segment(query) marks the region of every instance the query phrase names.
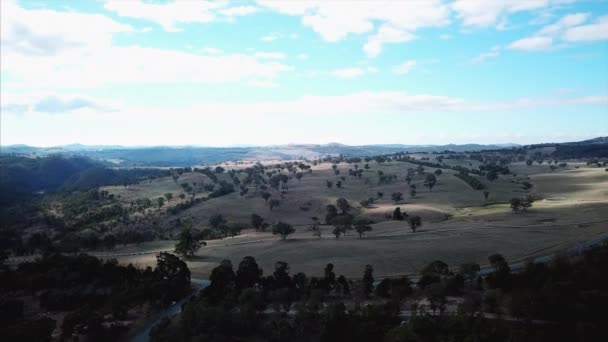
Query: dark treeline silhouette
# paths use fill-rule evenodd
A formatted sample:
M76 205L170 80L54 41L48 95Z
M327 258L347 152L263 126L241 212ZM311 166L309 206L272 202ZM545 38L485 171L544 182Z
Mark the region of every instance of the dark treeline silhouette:
M58 324L50 313L62 313L66 314L59 326L62 340L72 340L72 337L85 337L90 341L106 341L114 339L125 333L130 326L120 323L134 319L129 311L137 305L148 303L160 309L174 301L182 298L190 292L190 272L186 264L174 255L167 253L162 253L157 256L157 266L153 269L149 267L143 270L131 266L120 266L115 260L105 261L83 254L77 256L49 255L36 261L21 264L15 269L0 267L0 335L4 341L49 341L51 333Z
M584 256L571 258L561 257L548 264L530 264L518 273L513 273L505 259L497 254L489 257L492 272L483 277L479 276L480 266L475 264L464 264L455 272L442 261L434 261L422 270L415 285L407 277L385 279L376 284L370 264L363 268L360 280L348 280L342 276L336 277L333 264L327 264L322 277L309 277L302 273L291 274L286 262L277 262L272 273L266 276L253 257L245 257L236 268L226 259L212 271L209 286L185 304L179 320L166 321L152 333L153 341L189 341L193 340L226 341L431 341L601 341L608 318L603 312L608 304L608 276L604 270L608 260L608 245L587 252ZM448 298L460 298L459 304L449 304ZM448 311L450 305L457 308Z

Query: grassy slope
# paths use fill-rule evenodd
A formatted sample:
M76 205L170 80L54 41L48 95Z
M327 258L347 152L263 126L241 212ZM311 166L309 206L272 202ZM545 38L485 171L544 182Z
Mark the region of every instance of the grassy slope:
M375 196L377 191L383 191L386 196L371 209L356 209L363 214L382 218L384 213L393 211L395 205L389 200L391 192L400 191L407 194L407 184L402 180L411 164L398 162L379 165L372 162L372 169L365 172L364 177L370 177L370 185L347 176L349 164L340 164L340 170L347 179L343 189L327 189L325 180L337 180L328 163L315 167L312 175L307 175L299 182L293 179L280 207L271 211L257 194L241 197L237 193L211 200L186 211L181 215L192 215L198 225L203 225L212 213L222 213L230 220L247 222L251 213L256 212L271 222L280 219L297 225L297 232L287 241L280 241L269 233L244 232L242 236L209 243L190 264L195 276L204 277L221 259L228 258L237 264L245 255L253 255L269 273L275 261L282 260L289 262L293 271L319 275L327 262L337 264L337 272L352 277L359 277L365 264L372 264L378 275L415 272L432 260L441 259L453 265L468 261L485 262L489 254L499 252L510 258L519 258L557 248L607 232L608 222L583 225L577 223L608 220L608 173L603 169L582 167L551 172L548 165L525 166L519 163L511 167L521 180L528 176L534 185L533 192L543 194L547 199L536 203L529 213L513 215L505 204L511 197L524 195L520 185L512 182L512 175L494 182L483 180L491 194L489 201L499 203L485 206L482 192L473 190L460 180L451 175L452 171L445 170L434 190L430 194L422 185L422 176L415 179L419 194L413 201L406 195L406 201L397 205L409 213L420 214L425 224L417 234L411 233L404 222L386 221L374 225L374 230L360 241L353 233L336 241L331 234L331 227L324 227L323 238L319 241L307 229L311 216L324 217L324 206L339 197L346 197L355 207L364 198ZM139 185L142 194L164 193L170 187L180 187L168 179ZM400 175L400 181L394 184L377 186L377 169ZM144 265L153 262L154 256L123 258L123 262L134 262ZM446 214L454 215L446 221ZM310 207L307 212L299 207ZM185 181L187 175L177 183Z

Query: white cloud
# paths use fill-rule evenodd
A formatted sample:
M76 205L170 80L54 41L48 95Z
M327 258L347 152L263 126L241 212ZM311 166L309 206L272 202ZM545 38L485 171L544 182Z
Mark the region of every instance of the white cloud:
M414 60L409 60L400 64L393 68L393 72L398 75L403 75L408 73L416 66L417 62Z
M598 18L593 24L583 25L590 17L590 13L576 13L563 16L562 18L553 24L545 26L533 35L516 41L509 45L509 49L514 49L532 51L538 51L547 50L556 47L554 43L560 40L567 43L587 41L595 41L608 39L608 16Z
M451 36L448 34L442 34L438 37L443 40L447 40L451 39Z
M266 42L274 41L282 37L282 35L278 33L274 32L272 32L259 39Z
M60 58L23 56L13 54L3 55L2 69L15 76L14 81L7 81L7 85L24 88L35 87L63 87L74 88L95 87L112 84L173 83L216 83L239 82L255 79L273 79L280 73L292 70L291 66L273 61L263 62L256 56L237 54L211 55L200 55L183 52L139 47L114 47L107 49L96 50L93 54L75 52L62 54Z
M8 93L3 95L2 102L2 111L6 111L15 114L22 115L26 113L34 113L63 114L78 111L88 110L90 112L108 112L114 110L115 103L99 100L85 96L48 93L35 93L16 95Z
M608 16L603 16L599 18L592 24L585 25L568 28L562 35L562 39L567 42L586 42L595 41L608 40Z
M302 24L309 27L320 35L323 40L330 42L340 41L350 34L357 34L370 33L375 29L375 24L379 23L380 28L374 36L370 37L364 49L367 54L372 57L377 55L381 52L383 44L401 42L412 40L414 36L413 32L421 28L442 26L449 23L449 8L440 0L414 1L327 1L321 0L301 2L292 1L286 2L277 1L259 0L258 4L283 14L300 16Z
M2 0L0 4L0 12L2 16L0 23L0 42L2 47L1 52L3 56L11 53L32 56L50 56L77 49L85 49L102 48L110 46L113 34L135 31L131 26L119 23L103 15L71 12L61 12L37 9L33 10L26 10L20 7L13 0Z
M575 14L566 15L560 19L560 20L553 24L545 26L536 34L539 35L551 35L559 33L570 27L577 26L585 22L589 18L590 14L588 13L577 13Z
M402 91L371 92L365 91L350 94L331 96L304 96L292 100L277 102L237 103L206 103L197 105L169 106L145 106L115 105L112 112L101 112L88 109L80 109L60 115L51 115L30 110L22 115L3 115L0 138L3 144L24 143L46 146L78 142L88 144L156 145L162 142L176 145L195 144L227 145L236 143L271 144L294 142L328 142L333 140L348 143L365 143L369 141L361 141L362 136L370 136L373 143L384 143L395 138L397 143L402 135L399 129L389 135L380 122L388 123L395 120L390 114L407 115L444 115L445 119L452 113L484 113L495 110L504 111L556 106L608 105L608 96L567 97L563 96L544 99L526 99L498 102L476 102L461 98L428 94L414 94ZM326 120L329 116L346 120L356 120L357 124L352 126L356 132L346 135L331 125L319 125L320 120ZM297 129L285 129L284 118L294 118ZM424 143L437 143L438 137L420 127L424 136L433 136ZM145 121L145 129L133 134L133 127L140 127ZM496 133L487 139L496 143ZM204 135L200 134L201 127L208 127ZM463 140L471 140L471 134L467 133ZM260 131L272 131L273 134L259 134ZM2 107L11 106L10 102L3 102ZM64 127L79 127L69 131ZM179 126L178 130L166 129ZM104 102L96 99L95 103Z
M296 56L297 59L301 60L305 60L309 59L309 55L305 53L301 53Z
M531 37L525 38L512 42L508 47L510 49L518 50L535 51L539 51L546 50L552 46L553 42L553 38L549 37L541 36L535 36Z
M108 10L114 12L120 16L151 21L156 23L163 27L166 31L179 31L177 25L181 23L207 23L216 20L216 15L213 10L221 8L223 6L220 2L206 1L177 1L166 3L149 3L142 0L134 0L126 1L110 0L105 2L104 7Z
M220 10L219 12L227 17L244 16L252 14L259 12L259 8L252 6L235 6L237 7L232 7Z
M26 10L9 1L1 1L2 7L1 33L2 43L0 68L10 76L7 81L3 80L7 87L25 89L45 87L54 88L74 88L95 87L112 84L171 83L211 83L244 82L261 79L272 80L280 73L292 70L291 66L275 61L263 61L264 58L281 58L280 54L266 55L227 54L218 56L219 50L208 48L201 50L207 55L145 47L112 45L113 34L134 31L131 27L116 22L104 16L70 12L61 12L49 10Z
M208 54L220 54L224 51L223 50L216 48L210 47L206 47L201 49L201 52Z
M501 47L497 45L498 46L493 46L489 51L482 53L473 58L469 61L470 63L475 64L483 62L491 58L494 58L499 56L499 52L501 48Z
M248 85L259 88L276 88L280 85L279 84L271 80L253 80L248 82Z
M369 37L367 42L364 46L363 49L366 53L368 57L374 57L378 56L381 52L384 44L389 43L396 43L410 41L415 39L415 36L412 34L403 30L392 27L387 25L383 25L376 34Z
M551 8L563 4L574 2L576 0L481 0L456 0L451 6L464 26L480 27L497 26L504 26L509 15L520 12L539 10Z
M257 58L262 59L285 59L286 57L287 56L283 53L277 52L268 52L258 51L260 52L256 52L254 56Z
M332 75L339 78L347 78L347 79L361 76L365 74L365 70L357 67L352 67L354 68L350 68L338 69L331 72Z

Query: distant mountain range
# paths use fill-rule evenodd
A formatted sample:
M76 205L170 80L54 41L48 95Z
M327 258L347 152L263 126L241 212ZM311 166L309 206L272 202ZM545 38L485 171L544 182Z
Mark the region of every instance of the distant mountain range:
M336 143L328 144L295 144L271 146L208 147L190 146L162 146L140 147L89 145L73 144L54 147L36 147L24 145L12 145L0 147L1 154L39 155L60 154L74 156L83 156L104 161L120 166L187 166L217 163L236 160L261 160L276 159L280 160L304 158L312 159L328 155L334 156L341 154L354 157L359 157L402 152L441 152L445 151L468 152L526 147L514 144L502 144L484 145L480 144L416 145L386 144L353 146ZM528 145L532 147L579 144L586 145L608 144L607 136L581 142L560 144L550 144Z

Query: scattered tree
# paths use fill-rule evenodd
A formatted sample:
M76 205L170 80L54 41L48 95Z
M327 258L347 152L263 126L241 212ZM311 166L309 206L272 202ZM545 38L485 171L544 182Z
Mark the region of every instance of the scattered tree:
M417 228L418 228L422 225L422 221L420 216L413 216L409 218L409 223L410 227L414 233L416 232Z
M432 189L435 185L437 181L437 180L436 176L432 174L428 174L425 179L424 184L429 190L430 191L432 191Z
M372 230L372 228L366 220L358 220L355 224L355 230L359 235L360 240L366 231L367 232Z
M281 235L281 237L284 241L287 237L287 236L295 232L295 229L289 224L279 221L279 222L274 225L273 224L273 229L272 231L274 235Z
M186 228L180 233L180 237L178 242L175 247L175 253L182 255L186 258L192 257L199 250L201 246L206 245L206 243L199 241L197 234L193 233L192 229Z
M401 192L396 192L392 193L391 197L395 204L399 203L403 198L403 196Z

